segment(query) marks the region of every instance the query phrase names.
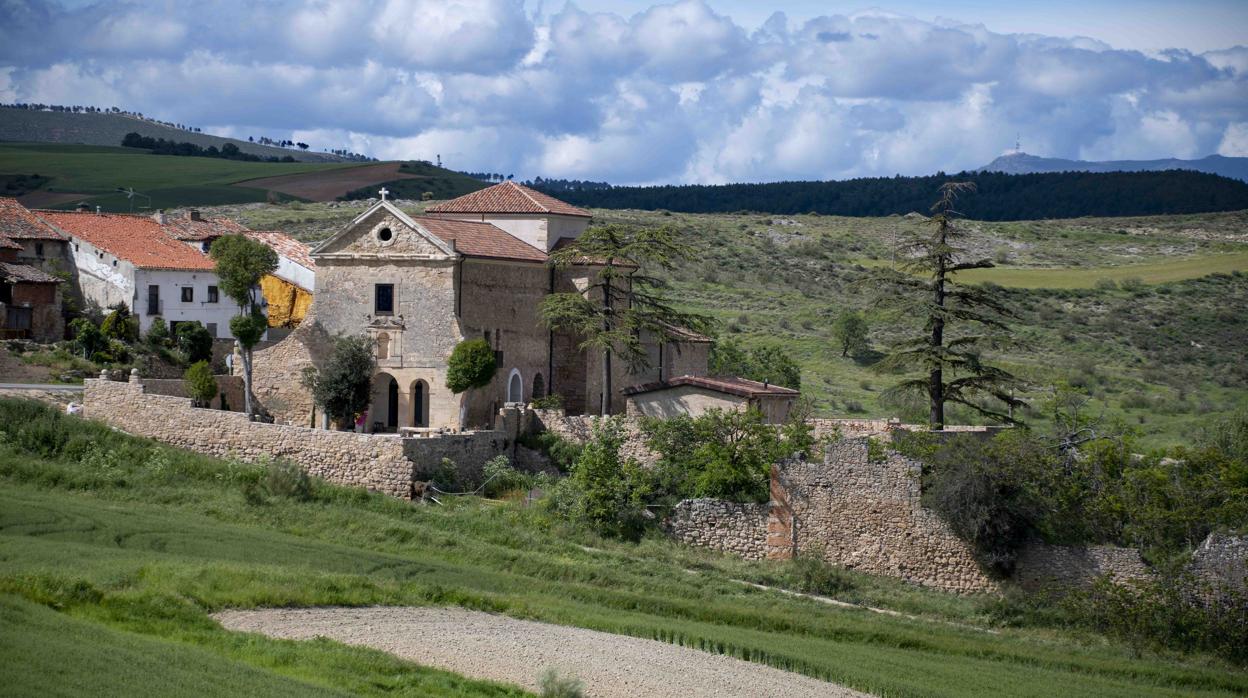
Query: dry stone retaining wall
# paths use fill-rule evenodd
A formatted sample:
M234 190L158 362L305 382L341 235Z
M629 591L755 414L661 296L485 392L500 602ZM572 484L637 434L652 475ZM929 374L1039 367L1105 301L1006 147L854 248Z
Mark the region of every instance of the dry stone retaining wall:
M594 427L602 417L590 415L567 416L563 409L542 409L530 411L535 422L526 427L534 431L543 429L573 443L585 445L592 437ZM640 417L619 415L611 418L620 421L624 431L624 442L621 447L620 454L622 458L633 458L646 467L658 463L659 455L647 447L641 429L641 421Z
M1054 586L1086 586L1103 576L1107 576L1120 583L1153 579L1154 575L1135 549L1108 545L1098 545L1082 547L1049 545L1042 543L1034 543L1024 548L1018 557L1013 578L1022 588L1034 590Z
M737 555L745 559L756 560L765 559L767 552L768 515L771 507L767 504L735 503L712 499L683 500L674 508L665 524L665 528L672 537L687 544L710 548Z
M290 459L312 474L335 484L363 487L402 498L410 496L413 480L412 462L405 457L403 440L397 437L386 437L252 422L242 413L191 407L189 399L172 396L147 394L136 376L126 383L95 379L84 380L84 410L87 417L97 419L130 433L148 437L173 445L218 457L234 456L251 463L265 457Z

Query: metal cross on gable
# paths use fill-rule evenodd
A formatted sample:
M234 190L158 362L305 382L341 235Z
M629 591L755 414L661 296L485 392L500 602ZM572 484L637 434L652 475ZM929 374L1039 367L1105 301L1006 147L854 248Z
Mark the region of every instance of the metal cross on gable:
M388 194L391 193L389 190L383 187L379 191L380 196L382 201L385 201Z

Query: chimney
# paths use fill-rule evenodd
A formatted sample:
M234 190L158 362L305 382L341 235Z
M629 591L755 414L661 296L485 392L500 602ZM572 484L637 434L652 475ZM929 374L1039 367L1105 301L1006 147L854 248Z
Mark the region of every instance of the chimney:
M97 204L95 212L97 216L102 214L102 206L98 205Z
M162 226L166 224L166 218L165 214L163 210L159 210L152 215L152 219Z
M188 216L189 220L194 221L202 221L203 219L199 210L197 209L190 209L188 212Z

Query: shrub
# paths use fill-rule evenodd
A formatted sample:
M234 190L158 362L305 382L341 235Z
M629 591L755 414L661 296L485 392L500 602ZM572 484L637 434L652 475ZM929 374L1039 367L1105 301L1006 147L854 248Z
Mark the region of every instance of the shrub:
M86 318L78 318L70 322L70 328L74 335L75 350L84 358L89 359L97 353L104 351L107 346L107 340L96 325Z
M571 441L551 432L542 432L535 434L528 434L518 438L518 443L525 447L539 452L546 456L555 467L562 473L569 472L573 464L579 456L582 449L581 445Z
M828 596L833 596L853 590L855 585L850 577L843 571L812 555L804 554L798 556L791 561L791 569L796 590L806 593Z
M297 501L309 501L312 497L312 482L307 473L298 465L288 461L280 460L268 464L265 476L265 488L271 496L293 499Z
M188 362L195 363L202 361L210 361L212 357L213 337L199 321L190 321L177 324L175 335L175 340L178 350L184 354Z
M367 409L370 402L372 378L376 370L375 347L370 338L364 335L350 337L340 337L335 339L333 350L323 369L306 375L305 385L310 385L315 403L340 427L346 428L353 424L356 417Z
M584 691L582 683L579 679L573 676L561 677L555 668L547 668L539 678L539 688L541 698L582 698Z
M500 455L487 461L483 466L483 494L487 497L497 497L508 492L529 488L531 479L528 475L517 470L512 466L510 458L505 455Z
M752 380L769 382L776 385L800 390L801 382L800 368L788 353L776 346L764 346L747 350L742 347L737 339L729 338L712 345L708 362L711 375L728 375L744 377ZM730 326L729 331L736 332L741 328L734 329Z
M127 342L137 341L139 335L138 320L131 315L129 309L121 302L112 307L111 311L105 318L100 327L101 333L107 338Z
M553 393L534 399L531 406L535 409L561 409L563 406L563 399L561 395L557 393Z
M497 368L495 353L484 339L477 338L462 341L454 348L448 361L447 376L447 386L453 393L458 394L470 389L483 387L491 381Z
M165 347L169 344L170 336L167 324L163 318L159 317L153 318L146 336L146 341L154 347Z
M762 414L756 410L745 411L713 409L696 418L681 416L665 420L647 419L642 424L650 447L662 456L656 472L659 496L672 501L689 497L707 497L741 501L763 502L769 497L770 468L772 464L797 452L809 452L813 442L808 424L795 421L780 429L765 423Z
M621 459L620 448L625 437L618 419L606 418L595 424L592 438L584 447L573 466L569 477L560 482L551 499L555 512L563 518L588 528L601 535L632 540L639 539L649 518L644 501L651 489L648 474L634 459Z
M187 391L197 407L208 407L218 392L217 382L207 361L198 361L190 366L184 373L184 379Z

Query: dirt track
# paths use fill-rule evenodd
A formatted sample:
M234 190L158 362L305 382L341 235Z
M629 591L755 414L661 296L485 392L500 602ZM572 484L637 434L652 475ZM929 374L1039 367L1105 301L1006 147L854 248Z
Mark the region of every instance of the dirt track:
M556 668L561 675L576 675L584 684L587 695L616 698L709 696L726 697L846 698L866 695L829 683L758 664L661 642L452 608L369 607L365 608L273 609L223 612L213 615L225 628L290 639L309 639L319 636L385 651L420 664L449 670L474 678L502 681L536 690L538 676L548 668Z
M272 190L314 201L332 201L349 192L359 188L399 179L415 178L420 176L398 172L401 163L393 162L373 165L368 165L247 180L235 183L234 186Z

